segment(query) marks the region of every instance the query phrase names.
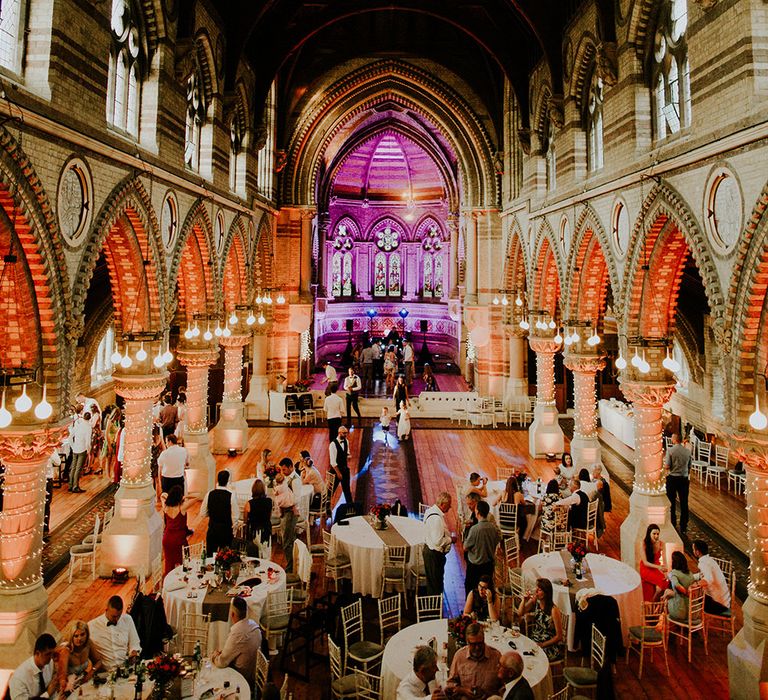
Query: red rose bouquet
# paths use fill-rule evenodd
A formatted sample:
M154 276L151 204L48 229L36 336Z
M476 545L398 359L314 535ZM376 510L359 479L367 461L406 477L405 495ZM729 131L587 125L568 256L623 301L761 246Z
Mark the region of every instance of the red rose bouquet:
M147 672L150 679L161 685L165 685L173 679L179 676L181 672L181 664L180 660L173 656L166 654L161 654L146 663Z
M582 544L573 542L567 544L567 549L575 561L580 562L586 556L587 552L586 548Z
M388 504L378 504L373 506L371 510L371 514L376 518L382 521L386 519L391 513L391 506Z
M448 632L451 637L456 640L457 646L464 646L466 643L466 629L474 620L469 616L462 614L455 618L448 620Z
M216 565L224 569L228 569L232 567L232 565L241 562L241 554L230 548L222 548L215 554L215 561Z

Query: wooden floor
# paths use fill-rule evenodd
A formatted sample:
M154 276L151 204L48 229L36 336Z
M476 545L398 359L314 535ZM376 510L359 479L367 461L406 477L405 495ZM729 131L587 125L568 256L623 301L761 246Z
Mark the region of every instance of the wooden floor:
M424 501L432 502L439 492L445 490L454 493L454 479L465 478L471 469L495 478L496 466L507 465L527 466L532 476L547 479L552 475L552 463L530 459L527 454L527 430L453 430L444 424L440 429L414 429L413 439L418 461ZM642 682L637 679L637 657L633 655L628 669L621 660L616 667L615 682L617 698L688 698L705 700L728 697L726 637L714 636L710 639L710 654L705 658L701 642L695 642L693 664L688 664L684 649L673 643L669 658L671 674L668 678L663 671L663 662L657 653L653 663L646 662ZM217 457L218 468L230 468L236 480L252 476L261 448L270 447L275 457L290 456L296 458L300 449L308 449L323 474L328 467L327 432L324 428L251 428L248 452L235 458ZM102 612L107 598L116 593L129 598L136 583L114 585L106 581L91 582L81 575L69 586L64 575L49 585L49 612L52 622L59 628L72 619L88 619ZM620 488L612 489L613 512L607 515L607 531L600 542L600 551L619 558L619 528L628 511L628 497ZM459 547L452 552L447 569L446 582L449 611L454 615L463 605L463 561ZM291 678L288 685L296 700L329 698L327 668L317 667L311 686ZM195 530L192 541L200 541L204 537L205 523L199 521L199 505L195 505L189 517L190 526ZM351 437L353 474L356 469L356 456L359 452L361 430L352 430ZM317 563L314 589L318 595L324 592L326 582ZM281 673L274 671L274 680L282 682ZM740 607L736 612L741 625ZM281 556L278 551L275 557L280 562Z

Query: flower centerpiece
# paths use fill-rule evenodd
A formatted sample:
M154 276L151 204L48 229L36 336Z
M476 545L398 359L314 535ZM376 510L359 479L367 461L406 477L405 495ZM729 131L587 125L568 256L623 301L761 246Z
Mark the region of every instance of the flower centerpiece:
M269 489L274 488L274 481L278 471L277 465L270 463L264 468L264 475L267 480L267 485Z
M448 635L447 662L450 667L457 648L462 647L466 645L466 628L473 622L473 618L467 615L461 614L455 618L449 619L447 624L448 626Z
M306 392L312 384L314 380L308 379L299 379L294 382L294 385L298 393L299 392Z
M231 548L226 547L218 550L215 556L215 563L216 567L226 572L230 572L233 565L241 563L241 556L238 552Z
M168 654L159 654L146 663L147 674L152 681L154 681L153 698L159 699L164 697L168 694L169 686L174 679L180 676L182 668L181 661L177 658Z
M587 553L586 548L581 543L571 542L566 546L574 561L574 573L578 579L581 579L583 574L582 567L583 569L583 560Z
M376 504L371 510L371 514L373 517L373 525L378 529L387 529L386 519L391 513L391 506L388 504Z

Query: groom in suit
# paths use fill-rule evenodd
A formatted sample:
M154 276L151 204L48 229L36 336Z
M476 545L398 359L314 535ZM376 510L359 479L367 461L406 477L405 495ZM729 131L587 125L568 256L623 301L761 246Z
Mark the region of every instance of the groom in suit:
M506 700L534 700L534 696L531 688L528 682L523 676L524 664L521 655L515 652L511 651L504 654L500 661L498 675L500 680L506 685L512 682L512 685L503 697Z

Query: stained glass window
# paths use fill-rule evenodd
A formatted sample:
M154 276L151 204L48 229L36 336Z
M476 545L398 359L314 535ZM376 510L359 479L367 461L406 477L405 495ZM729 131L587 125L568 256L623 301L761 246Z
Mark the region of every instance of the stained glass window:
M436 298L441 298L443 295L443 274L442 255L433 255L433 293Z
M343 262L342 283L342 296L352 296L352 254L348 252L344 254Z
M376 254L374 261L374 296L387 296L387 256L382 252Z
M388 287L390 296L399 296L401 292L401 278L400 253L392 253L389 257L389 280Z
M432 257L430 253L425 253L423 257L423 289L422 294L426 297L431 297L433 292L433 272Z
M339 252L333 254L332 263L332 267L331 294L333 297L337 297L341 296L342 283L341 282L341 276L342 256Z

